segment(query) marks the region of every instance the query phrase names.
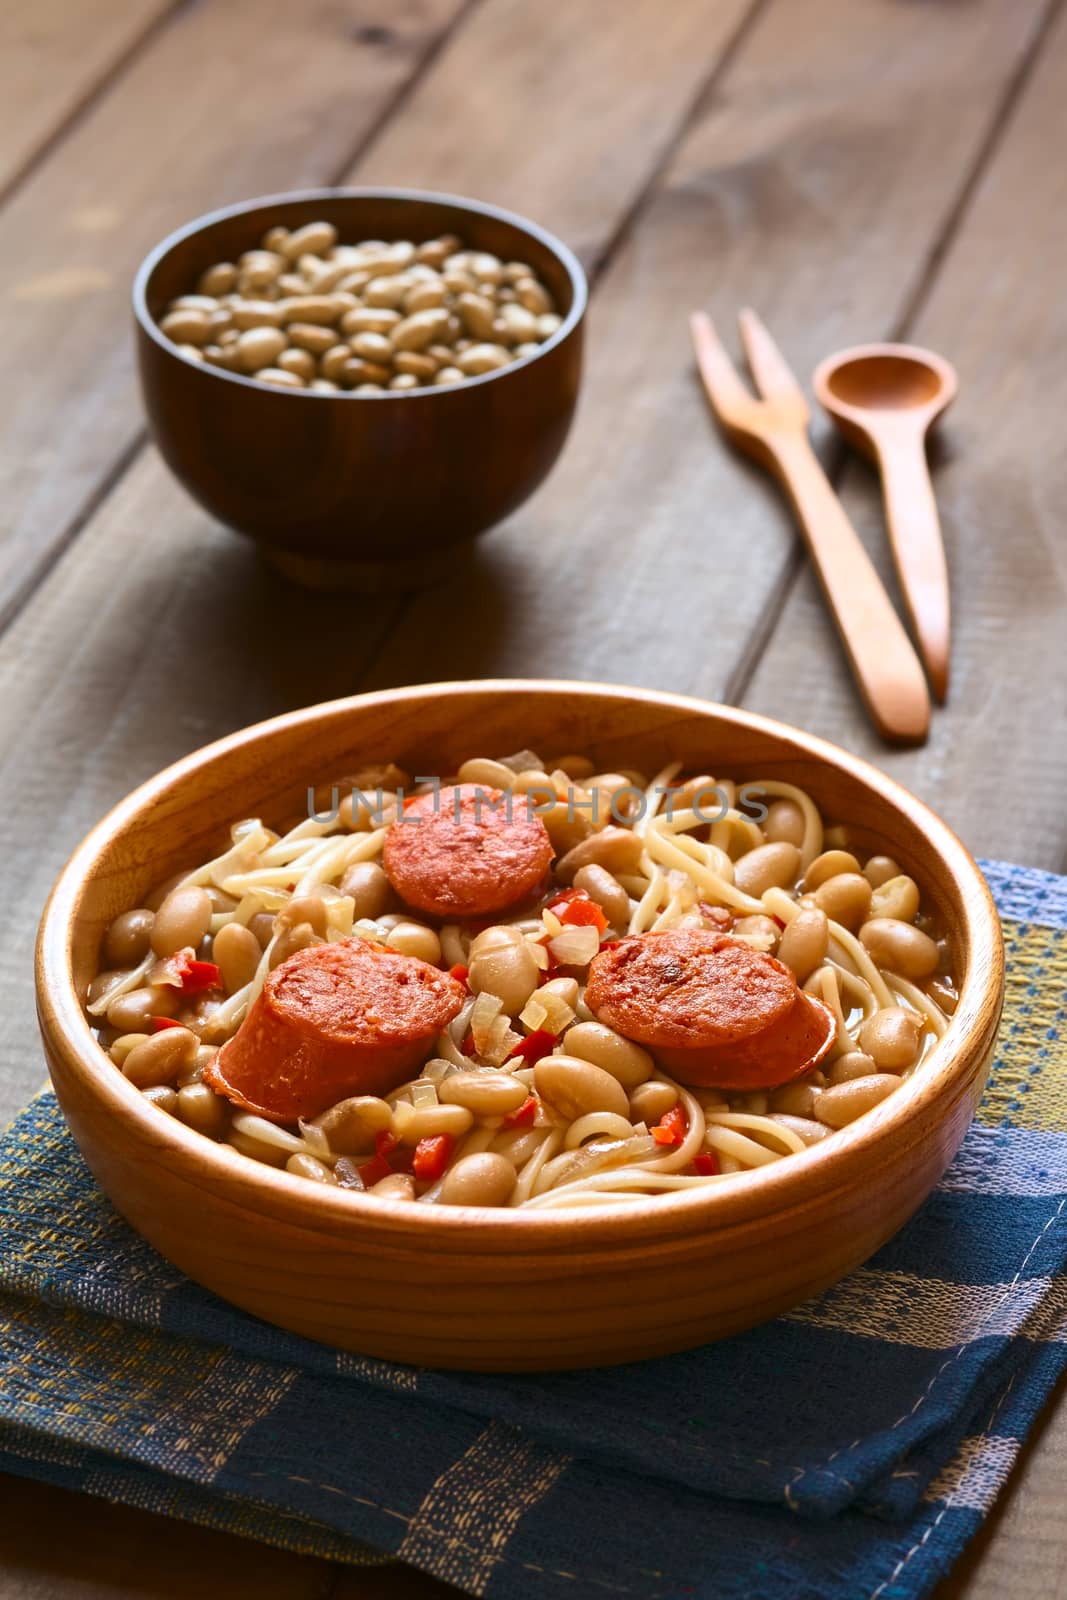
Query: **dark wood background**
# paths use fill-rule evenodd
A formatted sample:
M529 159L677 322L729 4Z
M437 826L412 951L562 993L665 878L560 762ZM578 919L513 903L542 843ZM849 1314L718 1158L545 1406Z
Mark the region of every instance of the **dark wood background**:
M1067 866L1065 670L1067 333L1067 17L1062 0L574 0L178 0L5 0L0 26L0 786L8 915L0 925L0 1115L13 1114L43 1078L29 981L32 928L56 870L85 830L132 785L187 750L261 716L362 688L438 677L537 674L611 679L729 700L796 722L876 759L938 809L975 851L1062 870ZM547 487L439 590L368 607L290 589L184 497L145 440L132 366L128 290L138 259L165 232L208 207L296 185L337 181L399 183L464 192L527 213L561 234L579 251L593 282L587 383L572 441ZM720 444L693 378L684 313L706 305L727 329L741 304L756 305L801 376L835 346L892 336L933 344L959 366L962 393L938 447L937 488L949 550L956 624L951 701L922 751L887 752L867 728L784 507L772 486ZM120 1594L355 1600L447 1593L403 1569L370 1577L12 1479L3 1481L2 1592L15 1600L118 1600ZM1067 1461L1067 1412L1049 1414L987 1528L941 1594L1038 1600L1067 1590L1060 1484ZM869 468L839 455L820 422L816 434L854 519L886 570L877 488Z

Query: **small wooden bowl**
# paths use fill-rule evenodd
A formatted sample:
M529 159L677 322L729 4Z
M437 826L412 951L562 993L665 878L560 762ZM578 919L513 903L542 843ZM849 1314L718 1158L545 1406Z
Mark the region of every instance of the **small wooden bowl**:
M132 1225L185 1273L241 1307L314 1339L376 1356L438 1367L512 1370L591 1366L660 1355L750 1327L811 1296L865 1260L914 1212L936 1183L962 1140L985 1082L1001 1007L1004 960L997 914L976 864L950 830L920 802L864 762L811 736L744 712L665 694L585 683L491 681L432 685L365 695L299 711L235 734L176 763L117 806L76 851L56 885L43 918L36 955L40 1026L55 1088L77 1142L101 1186ZM914 1076L882 1105L802 1155L622 1212L597 1209L566 1214L419 1207L374 1200L279 1173L194 1133L144 1100L96 1045L81 1007L105 929L117 912L137 904L150 885L217 852L232 820L254 813L275 820L304 811L307 788L371 761L390 757L421 773L448 773L461 758L526 747L544 752L588 751L605 771L636 765L655 771L672 758L717 776L786 778L806 787L829 819L849 823L861 845L893 853L941 915L956 954L961 999L946 1036Z
M536 489L555 461L568 433L579 391L587 289L582 267L565 245L533 223L489 205L441 194L371 189L324 189L258 199L202 217L168 237L148 256L137 273L133 294L141 385L152 434L164 458L188 491L214 516L260 543L271 561L288 576L315 586L368 589L418 587L442 577L455 561L455 549L510 514ZM530 263L556 299L564 323L537 353L492 374L447 387L363 396L273 388L183 357L157 325L171 298L193 291L204 268L258 246L271 225L298 227L316 219L334 223L344 243L370 238L423 240L455 232L468 246Z

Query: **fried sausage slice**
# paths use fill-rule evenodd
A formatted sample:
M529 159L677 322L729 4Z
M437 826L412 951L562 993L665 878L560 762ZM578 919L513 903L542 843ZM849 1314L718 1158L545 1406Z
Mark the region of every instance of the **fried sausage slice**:
M501 911L524 898L539 884L550 864L554 849L541 817L528 815L525 795L510 795L482 785L463 784L413 798L390 829L384 847L384 868L395 890L407 905L442 918L480 916Z
M778 1086L814 1067L831 1047L836 1026L828 1007L799 990L792 972L779 961L731 937L691 927L629 937L600 952L590 964L585 999L594 1015L620 1033L652 1049L665 1068L690 1085L738 1089Z
M274 1120L289 1121L312 1117L344 1098L358 1094L384 1095L406 1079L429 1051L437 1034L460 1010L466 995L458 981L423 961L384 950L360 938L353 938L301 949L271 972L238 1032L219 1051L204 1071L204 1081L241 1107Z

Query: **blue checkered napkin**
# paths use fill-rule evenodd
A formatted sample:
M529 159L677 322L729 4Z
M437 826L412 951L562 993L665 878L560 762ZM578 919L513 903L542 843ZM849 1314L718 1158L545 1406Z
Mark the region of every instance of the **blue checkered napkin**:
M0 1467L334 1558L359 1561L386 1550L474 1594L495 1597L714 1595L715 1600L897 1600L926 1593L978 1527L1067 1356L1067 1060L1061 1034L1067 973L1067 879L989 863L986 868L1005 919L1011 972L1004 1032L990 1090L961 1154L921 1213L862 1270L789 1316L733 1340L661 1361L595 1372L522 1378L419 1372L310 1345L232 1309L182 1278L121 1223L86 1174L50 1095L39 1098L0 1145Z

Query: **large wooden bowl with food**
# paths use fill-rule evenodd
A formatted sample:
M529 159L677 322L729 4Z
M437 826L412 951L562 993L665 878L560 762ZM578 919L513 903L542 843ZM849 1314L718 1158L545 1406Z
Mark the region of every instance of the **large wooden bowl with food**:
M94 1177L130 1223L183 1272L242 1308L313 1339L395 1361L484 1371L583 1367L661 1355L751 1327L816 1293L868 1258L922 1203L959 1147L983 1088L1002 1004L1003 955L997 915L978 867L951 831L920 802L863 761L802 732L741 711L668 694L588 683L485 681L389 690L300 710L235 734L176 763L119 804L77 849L54 888L39 933L36 985L42 1035L58 1099ZM531 793L538 775L556 787L535 820L429 819L428 774L471 791ZM352 796L333 809L329 789L344 777L384 768L389 799L378 817ZM610 792L618 818L593 822L582 806ZM397 990L425 1010L392 1031ZM694 795L715 786L722 809L704 819ZM402 775L425 792L395 802Z

